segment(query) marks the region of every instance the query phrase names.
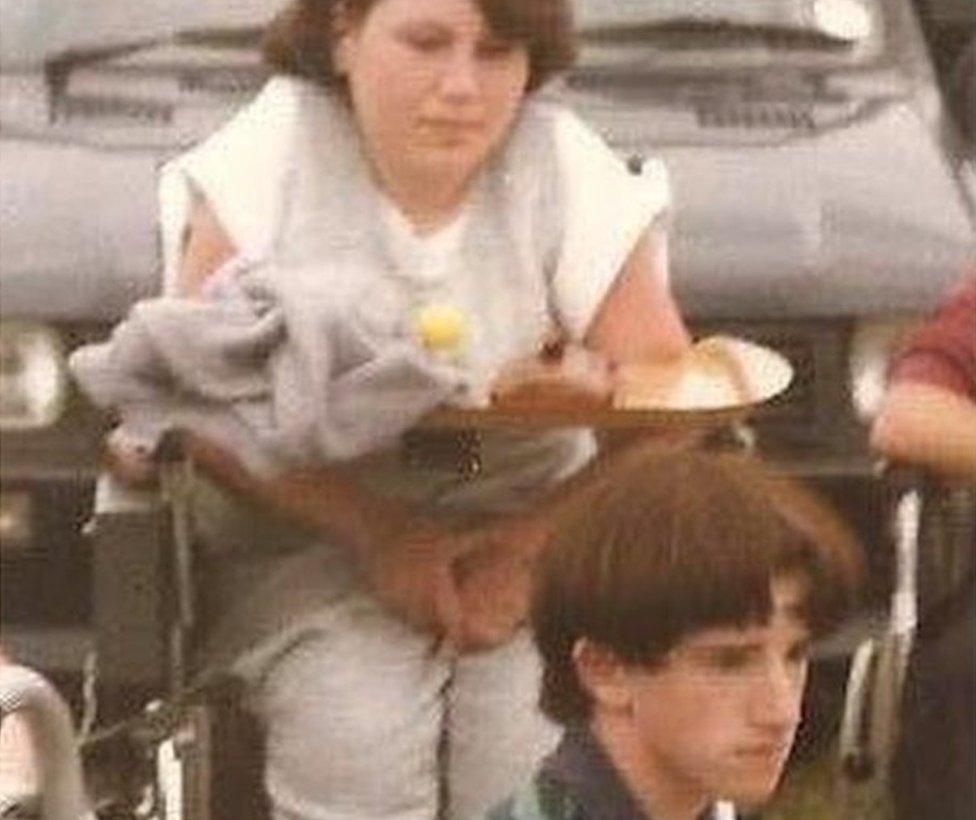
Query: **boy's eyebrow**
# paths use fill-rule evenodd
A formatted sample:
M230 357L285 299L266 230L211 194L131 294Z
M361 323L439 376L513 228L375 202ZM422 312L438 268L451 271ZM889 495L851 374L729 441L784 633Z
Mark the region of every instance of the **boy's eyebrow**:
M741 650L761 647L763 642L761 639L745 638L730 638L718 638L690 644L687 647L688 651L695 653L702 653L732 649Z
M690 639L686 646L688 650L693 652L712 651L732 648L737 649L745 649L762 646L765 640L763 637L747 635L727 634L729 635ZM798 627L792 638L792 643L804 643L812 640L812 634L810 629L804 625Z

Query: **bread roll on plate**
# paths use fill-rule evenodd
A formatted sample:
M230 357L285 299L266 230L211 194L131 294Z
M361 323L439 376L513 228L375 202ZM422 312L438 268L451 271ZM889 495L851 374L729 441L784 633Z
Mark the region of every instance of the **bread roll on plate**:
M626 364L617 369L613 403L616 409L629 410L708 411L750 406L770 399L787 388L792 380L792 369L788 361L777 352L744 340L727 336L712 336L695 343L685 356L673 362L661 364Z

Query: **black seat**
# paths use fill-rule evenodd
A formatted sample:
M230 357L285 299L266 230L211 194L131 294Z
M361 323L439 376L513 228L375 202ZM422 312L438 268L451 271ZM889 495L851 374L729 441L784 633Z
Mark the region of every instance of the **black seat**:
M193 666L193 649L204 626L198 615L202 605L198 566L195 559L192 527L185 495L187 463L175 458L162 466L159 487L134 491L107 475L99 480L92 531L94 592L93 617L102 707L100 736L125 738L126 744L157 746L170 742L182 771L182 795L166 795L183 803L183 816L195 820L266 820L270 815L263 787L264 739L258 720L243 707L243 684L228 674L200 679ZM166 783L156 782L156 790L169 788ZM156 780L166 779L157 769ZM113 733L112 724L124 729Z

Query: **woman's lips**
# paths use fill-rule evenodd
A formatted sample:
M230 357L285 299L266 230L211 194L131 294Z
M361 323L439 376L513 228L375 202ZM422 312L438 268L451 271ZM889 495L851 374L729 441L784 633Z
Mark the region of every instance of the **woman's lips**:
M469 120L442 118L428 118L421 121L422 127L436 131L452 133L470 133L479 131L482 127L482 122L475 120Z

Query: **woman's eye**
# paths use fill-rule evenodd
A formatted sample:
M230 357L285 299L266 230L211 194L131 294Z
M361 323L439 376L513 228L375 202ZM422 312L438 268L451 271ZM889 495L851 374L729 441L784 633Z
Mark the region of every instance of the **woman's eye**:
M479 42L477 46L477 52L478 56L484 59L501 59L513 54L518 47L517 43L507 40L493 39Z
M425 53L434 52L449 45L450 39L441 32L430 30L415 30L401 33L401 39L406 45L414 50Z

